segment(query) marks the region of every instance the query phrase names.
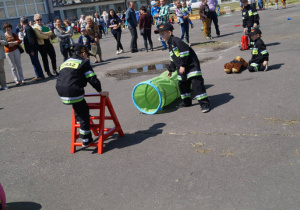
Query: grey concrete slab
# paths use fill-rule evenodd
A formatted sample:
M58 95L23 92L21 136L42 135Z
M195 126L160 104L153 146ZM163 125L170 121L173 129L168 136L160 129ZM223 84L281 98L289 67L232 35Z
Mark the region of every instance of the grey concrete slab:
M223 72L223 65L239 55L249 61L251 55L250 51L239 51L238 45L243 28L234 26L241 23L240 13L235 13L231 16L219 17L221 36L211 41L228 42L233 46L222 50L212 50L212 45L193 45L200 59L215 57L213 61L201 64L206 87L212 103L212 110L206 114L202 114L199 107L194 100L195 106L177 110L175 102L166 108L164 112L153 115L146 115L139 112L132 103L131 93L135 85L157 75L143 75L124 80L120 80L105 76L108 72L168 61L168 52L157 50L150 52L128 53L130 33L125 29L122 35L122 40L126 53L116 56L115 51L115 41L111 35L106 36L100 41L106 62L94 67L102 83L103 89L109 91L111 100L125 134L120 140L115 134L105 145L103 154L98 155L96 150L92 148L82 150L70 155L71 107L62 105L55 89L55 78L19 87L9 84L10 90L0 92L0 161L0 181L7 195L8 209L154 209L298 209L300 191L298 178L300 161L299 128L300 117L299 108L299 68L297 62L299 55L299 4L294 4L283 10L268 9L260 13L263 38L270 53L270 71L255 73L244 71L239 74L228 75ZM194 20L195 28L191 30L191 43L207 43L199 29L202 25L199 20ZM24 54L22 58L25 78L29 78L35 76L28 56ZM12 83L11 73L5 60L7 80ZM58 62L62 63L62 58L55 43ZM175 34L180 35L179 25L175 25ZM159 41L153 36L154 46L159 46ZM95 92L89 85L85 92ZM138 45L142 46L143 41L139 38ZM107 122L105 126L110 127L112 122Z

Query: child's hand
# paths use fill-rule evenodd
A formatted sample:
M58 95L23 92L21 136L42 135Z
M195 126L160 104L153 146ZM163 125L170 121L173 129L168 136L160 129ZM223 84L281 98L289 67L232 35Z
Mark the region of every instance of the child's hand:
M244 28L244 33L246 33L247 32L247 28Z
M100 96L105 96L105 97L109 96L109 92L107 91L101 91L100 94Z
M172 72L168 71L167 76L167 77L171 77L172 76Z
M254 28L257 27L257 23L254 23L253 26Z
M268 61L264 61L263 64L263 66L266 66L268 63Z
M185 73L185 67L181 66L180 65L179 73L181 74Z

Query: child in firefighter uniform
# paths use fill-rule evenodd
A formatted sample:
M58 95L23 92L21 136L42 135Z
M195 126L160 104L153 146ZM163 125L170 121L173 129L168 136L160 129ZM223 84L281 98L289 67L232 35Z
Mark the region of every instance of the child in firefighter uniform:
M254 45L252 51L252 57L250 61L249 62L248 70L251 72L262 71L266 71L268 70L268 66L269 54L266 48L266 46L261 38L261 32L257 27L250 32L251 39L254 41Z
M179 38L173 36L172 32L174 28L171 24L167 23L162 25L156 30L154 31L156 34L159 33L164 41L168 43L171 63L168 68L168 76L170 77L173 72L177 70L178 76L178 81L181 97L183 101L178 107L188 107L192 105L191 92L191 83L196 96L195 98L199 101L200 106L203 113L210 111L210 104L206 90L204 86L204 79L203 79L198 58L194 51L187 43L183 41Z
M250 33L252 28L259 28L259 15L256 9L252 4L248 4L248 0L241 0L242 5L243 3L242 17L243 23L244 33L247 33L250 39L250 48L252 48L254 43L249 34Z
M89 109L87 104L84 98L84 88L87 84L88 81L96 91L100 93L101 96L108 96L108 92L102 92L101 84L93 70L88 59L87 59L90 54L88 48L82 44L76 43L74 49L75 55L74 55L61 64L59 71L59 75L57 79L56 89L63 103L67 105L72 105L74 110L76 120L80 122L80 133L79 137L83 139L82 147L87 147L93 141L90 129L90 120Z

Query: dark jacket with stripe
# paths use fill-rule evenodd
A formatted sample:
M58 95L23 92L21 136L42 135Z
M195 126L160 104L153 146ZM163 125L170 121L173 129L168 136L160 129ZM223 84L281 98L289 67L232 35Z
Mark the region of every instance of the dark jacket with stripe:
M169 47L169 51L171 63L168 68L168 71L173 72L177 70L178 78L178 80L186 80L196 76L202 76L202 75L200 67L200 63L196 54L192 48L185 42L183 41L179 38L172 35L169 40L168 43ZM179 70L180 66L186 67L185 68L185 72L182 74L179 73Z
M243 8L242 12L243 26L245 28L249 28L253 27L253 26L255 22L258 26L259 24L259 15L256 9L253 5L248 4L247 6Z
M259 38L258 39L254 41L254 45L252 51L252 57L249 63L262 63L269 60L269 54L266 48L266 46L263 41Z
M84 99L84 88L87 84L88 81L98 92L102 92L101 84L93 70L88 59L83 58L77 55L74 55L61 64L59 72L59 75L57 79L56 87L58 94L61 98L64 104L71 104L79 102Z

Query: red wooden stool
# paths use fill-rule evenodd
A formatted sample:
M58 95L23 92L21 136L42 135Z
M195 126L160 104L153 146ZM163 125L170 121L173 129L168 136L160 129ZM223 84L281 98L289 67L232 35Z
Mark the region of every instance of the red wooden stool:
M91 146L98 147L98 154L102 154L103 150L103 142L110 136L116 132L118 132L119 136L123 138L124 134L111 103L109 97L105 97L100 95L99 93L94 93L96 94L85 94L85 97L97 97L100 96L100 98L100 102L98 103L87 103L90 110L93 109L99 110L99 116L91 116L90 119L90 128L93 133L95 136L99 136L98 143L92 143L88 146L90 147ZM79 137L79 132L76 130L80 128L80 124L77 124L75 119L74 110L72 112L72 119L71 142L71 153L75 152L77 146L83 147L82 146L82 142L76 142L76 141ZM104 128L104 124L105 120L113 120L115 127L111 128ZM106 106L110 114L110 116L105 116L105 110ZM95 124L93 120L99 120L99 124Z

